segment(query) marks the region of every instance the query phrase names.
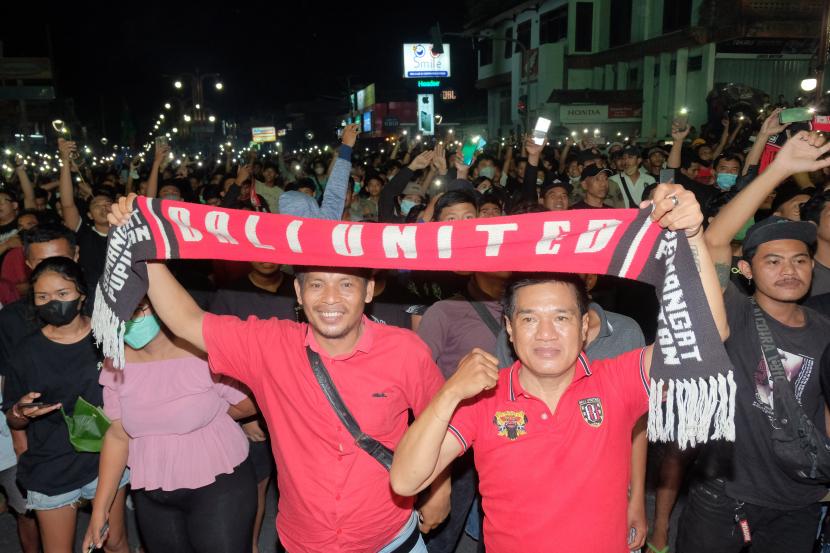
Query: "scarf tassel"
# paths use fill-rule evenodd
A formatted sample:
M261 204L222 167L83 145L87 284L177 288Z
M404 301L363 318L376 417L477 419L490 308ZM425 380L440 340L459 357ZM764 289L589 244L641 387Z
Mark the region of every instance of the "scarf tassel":
M695 379L668 379L652 380L650 384L648 431L649 440L653 442L676 442L680 450L718 439L735 441L735 432L734 419L737 387L731 370L724 374Z
M96 287L96 291L92 321L92 331L97 345L101 346L104 356L112 360L112 366L117 369L123 369L125 360L124 351L125 322L120 320L104 299L104 294L99 283Z

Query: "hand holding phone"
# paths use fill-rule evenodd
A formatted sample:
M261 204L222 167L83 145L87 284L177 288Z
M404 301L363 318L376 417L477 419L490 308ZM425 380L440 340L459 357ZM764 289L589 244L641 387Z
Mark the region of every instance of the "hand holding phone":
M22 397L14 407L13 409L18 414L28 418L36 418L60 408L61 403L51 403L40 400L41 394L37 392L30 392Z
M546 138L547 138L547 134L551 124L551 120L543 117L538 117L537 121L532 135L534 143L538 145L543 145Z

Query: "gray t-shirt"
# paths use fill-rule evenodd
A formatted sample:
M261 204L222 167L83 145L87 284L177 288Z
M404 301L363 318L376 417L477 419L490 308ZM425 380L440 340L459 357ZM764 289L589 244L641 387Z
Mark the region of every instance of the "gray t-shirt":
M830 268L822 264L816 260L814 265L811 288L809 294L810 297L817 296L824 294L830 293Z

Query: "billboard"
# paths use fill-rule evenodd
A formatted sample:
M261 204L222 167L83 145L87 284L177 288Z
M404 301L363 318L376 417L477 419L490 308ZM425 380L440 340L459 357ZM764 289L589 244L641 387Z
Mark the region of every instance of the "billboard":
M367 111L362 114L362 132L368 133L372 132L372 111Z
M434 127L435 123L434 110L434 94L419 94L417 101L418 127L418 132L424 135L434 135Z
M254 143L275 142L276 140L276 131L275 127L253 127L252 130L252 139Z
M424 43L419 43L413 44L403 44L403 78L443 77L451 77L450 48L450 44L443 44L444 53L440 54L433 53L432 44Z

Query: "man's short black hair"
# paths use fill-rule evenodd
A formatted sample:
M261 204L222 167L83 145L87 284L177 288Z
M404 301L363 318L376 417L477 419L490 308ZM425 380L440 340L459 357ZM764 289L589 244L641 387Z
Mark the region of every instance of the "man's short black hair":
M712 167L716 169L718 164L722 161L733 161L738 163L740 169L743 165L743 159L739 155L732 153L724 153L719 156L714 161Z
M42 223L29 230L22 233L22 240L24 252L24 257L28 257L29 248L33 244L44 243L62 239L67 241L73 251L76 247L76 234L66 227L65 225L53 223Z
M692 150L688 149L684 149L681 153L681 159L680 168L688 170L694 162L700 164L703 162L702 161L696 152Z
M584 316L588 312L590 301L584 280L579 275L572 273L552 273L514 274L507 287L503 301L504 314L508 319L512 319L516 305L516 296L519 289L533 285L549 283L560 283L568 285L572 287L574 291L580 316Z
M830 200L830 189L816 192L810 199L801 206L800 211L800 216L802 221L810 221L814 223L818 226L820 225L822 211Z
M332 267L312 266L306 266L294 265L294 273L295 277L300 283L302 286L305 276L305 274L309 272L334 272L339 273L352 274L367 281L372 277L372 270L365 268Z
M441 212L446 208L456 205L467 203L472 204L478 212L479 203L478 203L477 196L472 192L464 189L457 189L446 192L438 200L434 208L433 221L439 221Z

